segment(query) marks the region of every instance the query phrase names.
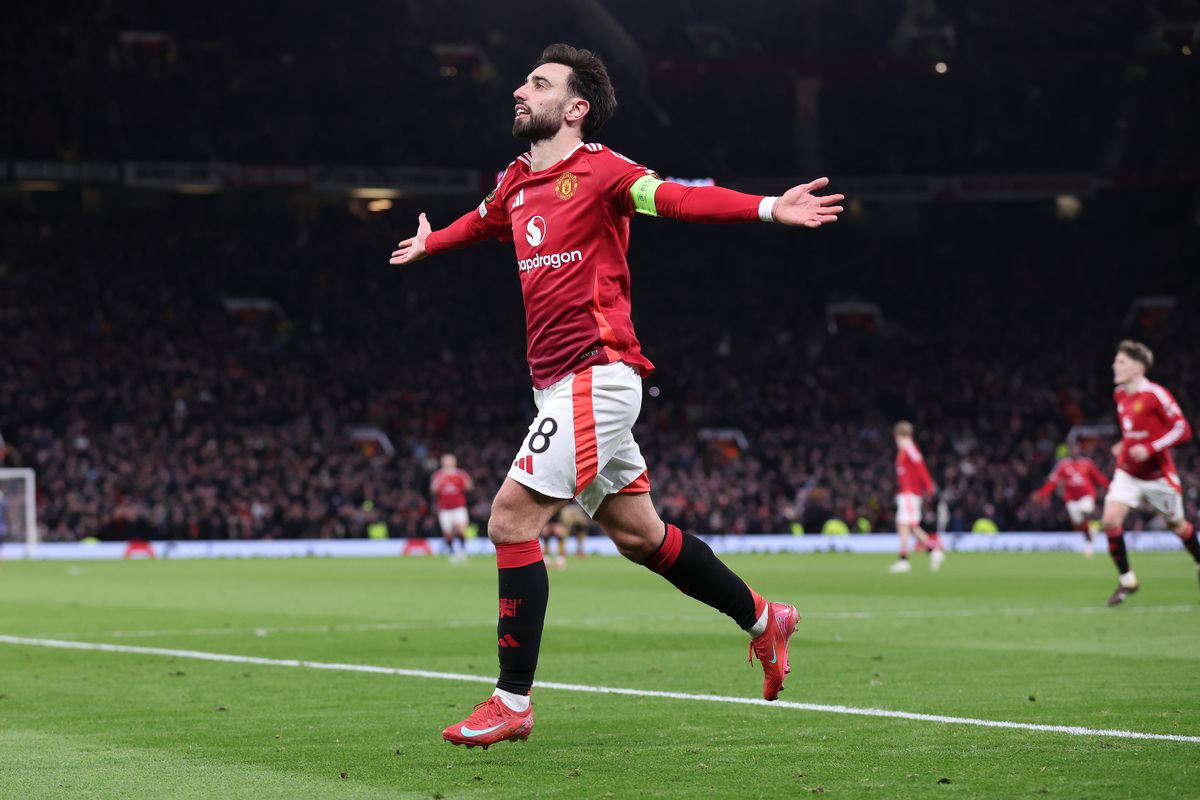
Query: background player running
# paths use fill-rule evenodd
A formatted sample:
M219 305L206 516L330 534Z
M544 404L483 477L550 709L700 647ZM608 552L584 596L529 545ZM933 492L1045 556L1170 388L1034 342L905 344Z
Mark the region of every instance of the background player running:
M895 519L899 538L899 558L888 570L893 573L910 572L911 565L908 559L910 539L915 536L918 541L930 551L930 568L937 571L946 557L941 542L935 537L925 532L921 526L923 498L933 495L935 487L921 453L914 440L914 428L910 422L900 421L894 425L893 431L897 452L895 463L897 482L896 504L897 508Z
M649 497L650 475L631 430L642 405L642 381L654 365L643 355L630 318L629 221L634 213L710 223L767 221L813 228L837 220L841 196L816 197L826 178L793 188L778 198L748 195L716 187L687 187L662 180L652 171L599 144L587 141L613 113L617 103L603 63L591 53L561 44L547 48L515 96L513 134L531 140L531 149L507 166L496 188L477 208L435 233L422 213L416 235L400 243L390 263L401 264L491 238L513 240L527 321L527 354L538 413L493 504L487 532L496 546L499 575L498 652L501 670L495 693L468 717L442 731L446 740L471 746L527 738L534 724L530 697L547 603L548 579L537 537L546 522L574 497L628 558L658 573L688 595L726 614L751 635L751 651L763 664L763 697L775 700L788 670L788 642L799 617L792 605L768 603L718 559L705 542L661 521Z
M1096 511L1097 485L1106 492L1110 482L1099 470L1091 459L1081 455L1078 445L1072 444L1069 456L1059 460L1045 483L1033 496L1040 502L1047 503L1056 488L1061 488L1063 498L1073 529L1081 533L1085 540L1083 552L1085 557L1090 559L1094 555L1090 523Z
M466 563L465 530L469 522L467 503L467 493L473 490L473 483L468 473L457 467L456 457L452 454L444 454L441 458L441 467L431 477L430 489L438 510L437 514L445 546L452 565Z
M558 515L560 522L565 526L567 535L575 538L576 544L575 558L585 558L585 543L591 527L590 520L585 512L581 509L577 503L572 502L563 508Z
M1119 573L1119 585L1108 601L1109 606L1118 605L1139 588L1138 580L1130 567L1122 525L1130 511L1143 503L1162 515L1171 531L1179 535L1200 570L1200 546L1194 525L1185 519L1181 484L1169 449L1191 438L1191 429L1170 391L1144 377L1153 364L1153 354L1145 344L1125 339L1119 345L1112 365L1115 388L1114 396L1122 438L1111 450L1118 463L1106 496L1102 523L1108 538L1110 553Z
M559 511L543 528L541 535L544 545L544 560L548 566L551 562L551 556L556 544L558 553L553 562L555 567L560 571L566 568L566 541L568 534L567 526L562 520L563 511Z

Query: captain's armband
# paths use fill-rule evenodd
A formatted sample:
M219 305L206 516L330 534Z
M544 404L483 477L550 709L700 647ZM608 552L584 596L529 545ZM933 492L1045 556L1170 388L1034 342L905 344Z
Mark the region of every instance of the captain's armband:
M655 200L656 190L665 182L653 175L645 175L637 180L630 188L630 192L633 209L636 213L651 216L658 216Z

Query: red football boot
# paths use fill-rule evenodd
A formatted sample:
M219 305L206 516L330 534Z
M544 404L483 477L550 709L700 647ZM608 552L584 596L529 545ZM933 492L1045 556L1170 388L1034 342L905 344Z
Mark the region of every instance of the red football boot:
M532 704L526 712L516 712L511 709L497 696L493 696L484 702L477 705L471 715L461 722L448 726L442 733L444 739L456 745L465 745L469 748L480 746L486 749L493 744L503 741L527 740L532 730L534 722Z
M769 701L776 700L783 687L785 676L789 672L788 643L800 619L800 615L793 605L769 602L766 630L751 641L749 661L757 656L764 670L763 697Z

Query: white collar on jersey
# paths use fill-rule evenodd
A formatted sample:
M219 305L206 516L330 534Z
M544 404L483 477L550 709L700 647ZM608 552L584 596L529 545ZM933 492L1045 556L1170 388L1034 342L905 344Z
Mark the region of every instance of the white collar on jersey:
M526 151L524 160L531 172L542 172L555 166L571 157L575 152L586 144L582 141L569 151L557 162L540 170L534 170L532 164L533 159L532 150Z

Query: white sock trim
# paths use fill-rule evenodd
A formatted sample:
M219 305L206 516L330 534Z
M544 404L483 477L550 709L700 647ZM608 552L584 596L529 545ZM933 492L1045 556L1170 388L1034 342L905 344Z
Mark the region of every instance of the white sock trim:
M1129 588L1137 586L1138 582L1135 574L1134 574L1132 570L1120 575L1119 582L1122 587Z
M526 695L520 695L496 688L493 695L501 698L502 702L510 709L521 714L530 708L530 698Z
M764 633L767 627L770 604L766 603L763 611L753 626L747 630L752 638L756 638Z

